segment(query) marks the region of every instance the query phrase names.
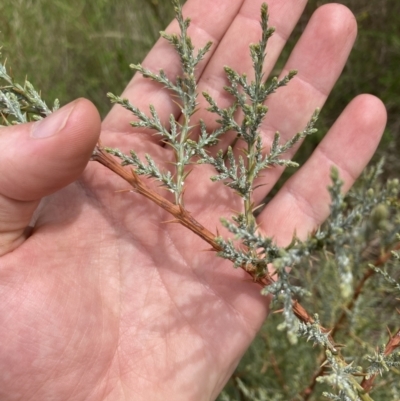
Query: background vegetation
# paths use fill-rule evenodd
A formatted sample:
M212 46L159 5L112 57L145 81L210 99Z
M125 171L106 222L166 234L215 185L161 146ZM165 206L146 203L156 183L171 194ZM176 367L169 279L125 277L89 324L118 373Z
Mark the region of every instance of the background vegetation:
M166 26L173 16L169 0L99 0L95 1L75 0L2 0L0 4L0 42L14 74L21 81L28 72L30 81L41 90L45 99L59 98L62 104L81 96L91 99L103 115L109 110L109 102L105 95L111 88L114 93L120 93L131 76L130 63L140 61L158 37L158 32ZM400 2L396 0L338 0L353 11L359 24L359 35L354 49L342 75L323 111L319 123L319 134L307 142L297 157L299 161L304 160L345 106L354 96L365 92L377 95L385 102L389 116L387 128L377 156L385 155L387 161L385 169L386 176L398 176L400 169L399 149L400 109ZM320 399L302 392L308 385L313 383L312 376L316 369L319 351L304 343L296 347L296 357L292 352L285 335L276 329L280 317L276 315L271 317L240 365L220 400L289 400L297 392L293 400ZM382 329L389 318L383 308L389 302L385 292L380 303L370 303L376 339L385 342L385 333ZM315 9L328 1L310 0L305 13L280 61L282 65ZM319 278L321 286L328 287L336 279L325 269ZM358 337L358 332L366 323L362 321L351 334L362 350L365 341ZM311 303L311 310L321 310L320 299L314 298ZM376 291L381 282L373 282L365 291ZM400 399L393 394L384 394L375 399ZM311 287L315 282L315 278L310 275L304 279ZM298 355L303 355L301 362ZM271 391L263 392L268 387Z

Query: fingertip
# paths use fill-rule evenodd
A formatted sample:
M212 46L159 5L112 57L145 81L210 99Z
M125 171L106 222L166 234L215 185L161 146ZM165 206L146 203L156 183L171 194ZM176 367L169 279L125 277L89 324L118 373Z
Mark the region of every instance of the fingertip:
M372 157L378 146L386 125L387 117L387 113L385 105L380 99L373 95L367 94L361 94L356 97L349 103L330 130L330 134L327 141L323 141L320 146L324 149L333 146L332 140L335 140L337 144L342 143L341 155L351 153L351 159L348 161L349 165L351 160L356 161L353 163L357 167L353 173L357 177L360 173L360 166L364 167L367 161ZM353 149L359 150L357 152L351 151Z
M354 41L357 35L357 30L358 30L356 17L350 9L346 6L342 4L336 3L329 3L321 6L317 8L312 17L313 18L320 19L324 20L323 29L331 31L335 36L344 35L350 40Z
M101 123L99 112L93 103L86 99L80 98L71 103L75 104L67 122L61 131L58 140L65 142L65 149L66 153L69 151L76 152L74 151L82 152L89 157L99 138Z
M354 98L350 103L346 109L352 108L361 122L373 132L378 135L381 135L386 124L387 120L387 112L386 107L382 100L375 96L370 94L361 94Z

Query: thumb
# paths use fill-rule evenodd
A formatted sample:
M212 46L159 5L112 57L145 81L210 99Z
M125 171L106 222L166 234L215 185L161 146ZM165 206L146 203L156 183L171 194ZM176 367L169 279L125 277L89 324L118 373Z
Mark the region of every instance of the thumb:
M55 192L76 180L82 173L89 160L100 133L100 116L92 103L84 99L78 99L38 122L1 128L0 132L0 256L12 251L24 241L26 229L41 198Z

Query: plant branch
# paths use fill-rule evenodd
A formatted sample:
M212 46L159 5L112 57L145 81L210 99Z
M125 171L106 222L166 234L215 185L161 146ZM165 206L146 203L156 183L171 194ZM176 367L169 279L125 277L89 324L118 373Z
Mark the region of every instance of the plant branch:
M175 217L175 221L187 228L200 237L210 245L214 251L219 252L222 250L221 246L217 243L215 235L201 224L181 205L176 205L169 201L147 186L139 176L135 173L134 168L129 170L125 168L111 155L104 150L100 144L98 144L92 154L91 160L98 162L115 173L129 183L132 187L134 191L144 196L162 208ZM315 324L315 320L297 300L291 300L293 314L303 323L311 325ZM329 346L324 347L338 362L346 364L343 358L336 348L331 331L319 325L320 330L327 338ZM249 269L244 266L240 266L252 277L253 281L264 287L274 283L273 279L267 275L260 277L256 275L254 269ZM372 375L368 380L364 379L361 388L366 392L360 395L361 399L371 400L367 393L372 386L373 381L376 375ZM385 350L389 353L400 346L400 330L395 336L390 339ZM306 400L316 383L317 379L323 372L322 365L317 374L314 374L311 385L303 392ZM390 257L385 254L376 261L377 266L383 263ZM361 288L372 273L368 273L360 284L358 292L361 292ZM396 244L396 249L400 248L400 244Z
M210 245L214 251L219 252L223 249L215 240L216 236L196 220L185 208L180 205L176 205L169 201L147 186L134 171L134 169L129 170L125 168L111 155L103 150L102 144L98 144L92 154L91 160L101 164L122 178L130 184L134 191L144 196L162 208L175 217L176 221L200 237ZM314 320L301 304L297 301L293 299L292 304L293 312L299 320L305 323L314 323ZM251 275L252 279L257 283L263 286L271 284L273 282L272 278L267 276L261 277L257 277L254 271L250 271L243 267L246 272ZM322 328L323 332L328 332L326 328Z

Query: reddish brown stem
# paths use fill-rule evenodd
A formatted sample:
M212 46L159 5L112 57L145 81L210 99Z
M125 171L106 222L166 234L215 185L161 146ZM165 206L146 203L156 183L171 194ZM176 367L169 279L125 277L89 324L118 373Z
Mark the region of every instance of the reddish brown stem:
M144 196L165 210L176 218L176 222L178 222L189 229L211 245L216 252L223 250L215 241L215 235L194 219L188 211L182 207L174 204L146 186L133 169L129 170L125 168L112 156L103 150L102 146L97 146L92 155L91 160L96 161L103 165L118 175L130 184L134 191Z

